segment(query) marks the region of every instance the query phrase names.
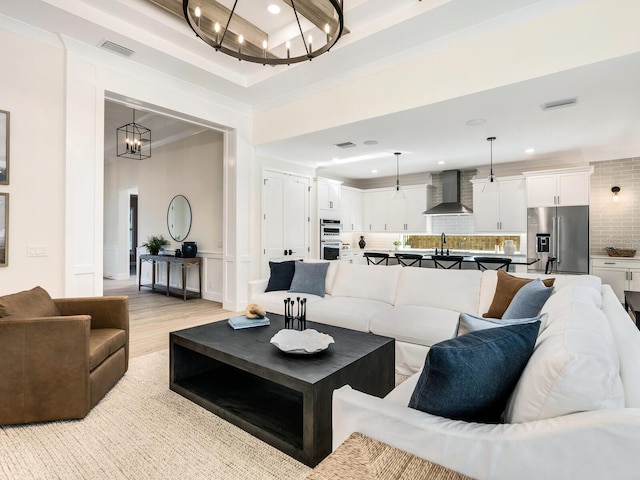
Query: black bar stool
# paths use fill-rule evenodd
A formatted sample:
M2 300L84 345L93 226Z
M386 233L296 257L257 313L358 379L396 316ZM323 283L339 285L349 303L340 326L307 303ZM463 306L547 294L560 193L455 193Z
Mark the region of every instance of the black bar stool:
M367 264L380 265L384 262L384 265L388 265L389 254L384 253L370 252L365 252L364 255L367 260Z
M510 258L494 257L474 257L478 270L484 271L489 269L493 270L497 270L502 269L507 272L509 271L509 267L512 261Z
M432 255L431 257L434 262L435 268L448 269L455 269L456 267L461 270L462 263L464 256L444 255Z
M404 267L407 266L414 266L421 267L422 260L423 256L420 254L400 254L396 253L395 256L400 264Z

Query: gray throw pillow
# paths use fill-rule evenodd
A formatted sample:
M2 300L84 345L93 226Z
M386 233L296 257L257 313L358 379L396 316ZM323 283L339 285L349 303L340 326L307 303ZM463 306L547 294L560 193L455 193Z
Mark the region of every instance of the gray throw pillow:
M546 324L546 319L547 313L539 315L532 318L512 319L495 319L480 317L466 313L460 313L455 335L456 337L462 335L472 332L492 328L503 327L509 325L513 325L537 322L538 320L542 324Z
M552 293L555 287L546 287L541 280L538 278L533 281L523 286L514 296L506 310L502 316L503 319L515 319L530 318L538 315L542 307Z
M304 293L316 295L321 297L325 297L325 287L326 277L329 265L328 262L313 263L299 262L295 262L295 271L289 292L294 293Z
M487 329L470 333L438 343L432 346L427 355L424 367L410 400L409 407L442 417L470 422L491 423L498 423L506 406L507 401L518 381L533 351L540 326L540 322L535 322Z

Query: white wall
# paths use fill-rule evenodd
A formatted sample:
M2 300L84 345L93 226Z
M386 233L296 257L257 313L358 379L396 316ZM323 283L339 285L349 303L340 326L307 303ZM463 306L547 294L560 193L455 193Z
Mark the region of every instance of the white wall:
M9 267L0 268L0 295L40 284L56 296L101 295L103 274L104 110L105 98L125 98L143 107L154 106L158 112L177 112L204 125L224 132L223 150L224 154L222 232L222 252L218 261L223 280L207 279L212 285L222 283L224 287L223 306L234 311L245 307L251 263L259 263L259 251L249 251L250 198L245 189L253 164L251 111L247 106L165 74L96 48L52 35L0 16L0 65L4 66L0 80L0 105L11 112L11 185L0 190L11 194ZM29 244L47 245L48 257L26 257ZM219 240L202 238L217 245Z
M174 241L169 234L167 224L167 208L174 195L184 195L190 203L192 214L192 226L186 241L197 241L199 253L222 253L222 223L223 201L222 193L223 163L223 135L219 132L209 130L194 136L153 149L151 158L140 161L116 157L106 159L105 171L104 238L105 257L104 264L104 275L111 278L127 278L129 274L129 261L128 242L129 190L138 189L138 246L145 242L148 236L161 234L171 242L167 249L180 248L181 242ZM114 250L116 264L111 263Z
M65 126L64 91L64 51L60 48L21 36L0 28L0 109L10 111L11 117L10 186L0 185L0 192L9 192L10 198L8 267L0 268L0 294L10 293L40 285L55 297L63 295L64 248L65 236L64 198ZM47 257L27 257L27 245L46 245Z

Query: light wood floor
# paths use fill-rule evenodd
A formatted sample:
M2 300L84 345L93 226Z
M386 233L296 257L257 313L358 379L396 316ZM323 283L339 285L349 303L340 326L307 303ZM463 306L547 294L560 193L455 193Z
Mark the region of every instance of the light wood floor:
M169 348L169 332L225 319L237 313L222 309L221 303L198 299L192 299L185 301L177 297L167 297L163 294L153 293L147 288L138 291L137 281L134 276L127 280L104 280L104 296L121 295L129 296L130 322L130 358Z

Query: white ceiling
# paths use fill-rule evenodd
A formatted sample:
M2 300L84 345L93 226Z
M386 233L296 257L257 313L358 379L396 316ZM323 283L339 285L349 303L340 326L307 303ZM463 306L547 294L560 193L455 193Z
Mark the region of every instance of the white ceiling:
M489 158L488 136L495 136L494 163L560 158L586 162L640 155L640 55L634 54L424 107L256 147L260 155L317 166L325 165L330 176L349 178L366 178L395 175L395 151L401 151L400 174L487 165ZM0 13L18 29L21 22L65 38L71 38L97 48L107 39L136 51L130 60L180 77L250 106L256 113L334 86L420 57L431 51L471 39L497 28L515 25L581 1L576 0L345 0L345 26L351 31L327 54L304 64L276 67L249 64L215 52L195 37L186 22L146 0L0 0ZM542 103L577 96L577 106L544 112L539 108ZM333 144L350 141L358 145L352 149L338 150ZM251 2L260 11L266 1L239 0L239 4ZM464 123L479 118L487 120L483 125L472 127ZM173 132L165 125L162 129L168 138L185 133ZM344 158L371 156L379 158L349 161ZM377 140L377 145L365 146L364 140ZM535 154L524 154L526 148L535 148ZM343 160L333 163L334 156Z

